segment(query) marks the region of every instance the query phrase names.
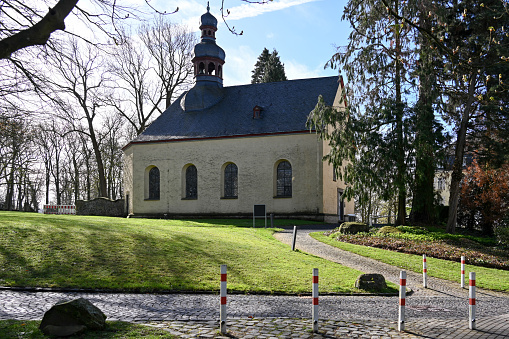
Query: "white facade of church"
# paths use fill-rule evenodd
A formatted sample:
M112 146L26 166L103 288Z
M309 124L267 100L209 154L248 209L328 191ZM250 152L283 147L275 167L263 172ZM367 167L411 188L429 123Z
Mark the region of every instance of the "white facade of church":
M196 85L179 98L146 130L124 148L124 182L126 203L129 214L148 216L184 217L252 217L253 205L266 205L267 212L279 217L302 218L335 222L354 212L353 202L344 201L341 196L346 185L334 177L332 166L321 160L328 152L328 145L306 127L307 116L316 104L319 95L323 96L327 103L340 108L342 85L338 77L319 78L240 86L223 87L222 70L225 60L225 53L215 42L217 20L208 12L201 17L202 40L195 48L194 66Z

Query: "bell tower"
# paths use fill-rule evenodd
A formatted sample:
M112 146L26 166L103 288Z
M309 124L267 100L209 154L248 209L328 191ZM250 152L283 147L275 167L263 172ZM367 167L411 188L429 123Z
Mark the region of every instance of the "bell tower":
M194 57L192 61L194 65L194 73L196 84L204 82L214 83L222 88L223 82L223 67L225 60L225 53L223 49L216 44L215 34L217 30L217 20L210 12L210 7L207 3L207 12L201 16L200 22L201 38L201 42L196 45L194 51Z

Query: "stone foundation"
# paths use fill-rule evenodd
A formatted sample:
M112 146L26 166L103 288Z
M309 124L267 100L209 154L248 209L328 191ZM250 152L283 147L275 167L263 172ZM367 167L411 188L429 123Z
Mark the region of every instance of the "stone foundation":
M118 217L122 217L127 216L124 209L125 203L124 199L112 200L104 197L100 197L95 199L86 201L82 200L76 200L76 214L79 215L106 216Z

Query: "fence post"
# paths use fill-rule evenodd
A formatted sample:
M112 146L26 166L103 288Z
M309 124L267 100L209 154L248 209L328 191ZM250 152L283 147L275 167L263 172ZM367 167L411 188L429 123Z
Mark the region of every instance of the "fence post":
M227 292L227 265L221 265L221 272L220 295L220 332L223 334L227 333L226 332L226 314Z
M313 271L313 276L312 297L312 306L313 304L312 312L313 332L316 333L318 332L318 313L319 311L318 307L319 303L318 298L318 268L314 268Z
M461 288L465 288L465 257L463 256L461 256Z
M405 327L404 324L405 320L405 316L406 294L406 271L401 271L400 274L400 288L399 309L398 330L399 331L404 331Z
M292 247L292 251L295 251L296 242L297 232L297 226L294 226L293 231L293 236Z
M423 254L423 287L426 288L427 288L427 261L426 254Z
M475 276L475 272L470 272L469 275L469 329L474 329L476 328L475 323L476 301L475 288L476 285L475 280L476 280Z

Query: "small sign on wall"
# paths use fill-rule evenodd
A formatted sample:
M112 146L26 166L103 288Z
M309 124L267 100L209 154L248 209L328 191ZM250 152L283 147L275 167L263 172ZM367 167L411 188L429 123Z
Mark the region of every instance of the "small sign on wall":
M254 205L253 212L253 227L257 227L255 225L255 219L258 218L264 218L265 220L265 229L267 226L267 222L266 205Z

